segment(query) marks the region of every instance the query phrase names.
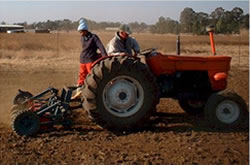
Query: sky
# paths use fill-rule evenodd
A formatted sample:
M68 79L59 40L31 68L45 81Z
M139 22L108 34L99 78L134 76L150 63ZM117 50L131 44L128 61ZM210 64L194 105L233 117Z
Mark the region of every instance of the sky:
M160 16L166 17L170 17L171 19L179 21L180 15L184 8L188 7L192 8L195 12L204 12L209 14L213 11L218 7L222 7L226 10L231 11L234 7L238 7L243 8L244 14L249 13L249 0L233 1L213 1L206 1L202 0L198 1L179 1L181 0L173 1L141 1L123 1L119 0L113 1L106 1L102 0L98 1L36 1L19 1L21 0L15 1L4 1L0 0L0 23L4 21L8 24L20 23L25 21L30 24L35 22L51 20L52 21L56 20L69 19L73 21L76 21L83 17L97 22L107 21L108 22L113 22L128 23L136 21L140 23L143 22L147 24L155 24Z

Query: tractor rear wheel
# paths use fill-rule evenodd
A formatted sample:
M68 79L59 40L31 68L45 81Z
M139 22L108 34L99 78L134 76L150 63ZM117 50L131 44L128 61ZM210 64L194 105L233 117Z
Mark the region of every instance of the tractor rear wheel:
M248 115L247 106L245 102L240 96L235 93L226 93L220 92L222 93L216 93L210 96L205 106L205 116L208 120L209 124L219 128L232 128L237 127L245 123L245 120L248 120Z
M198 115L204 112L205 101L199 100L178 100L178 102L181 108L187 113L191 115Z
M108 58L101 61L92 68L91 74L88 75L84 83L85 83L82 93L83 95L83 106L93 120L102 127L112 130L121 130L136 129L142 127L149 119L156 109L156 105L159 101L158 94L158 90L155 78L145 64L141 63L140 60L130 56L117 56Z
M39 131L40 127L40 119L35 112L34 112L30 110L21 110L17 112L11 115L13 115L11 118L11 126L13 130L17 135L24 136L30 136L35 134Z

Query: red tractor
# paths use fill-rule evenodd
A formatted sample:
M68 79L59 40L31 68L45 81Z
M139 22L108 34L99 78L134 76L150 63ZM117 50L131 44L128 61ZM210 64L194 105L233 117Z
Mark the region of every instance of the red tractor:
M83 107L88 113L91 119L101 126L108 129L123 130L131 129L141 127L145 125L151 115L155 113L157 104L159 103L160 98L172 98L178 100L180 107L189 114L197 114L204 113L207 120L216 127L235 127L241 124L248 115L247 105L241 97L235 93L222 92L226 89L228 73L230 66L231 57L227 56L209 56L209 57L169 55L164 55L152 49L142 51L140 57L126 56L109 56L98 60L93 66L91 73L86 78L84 87L82 91ZM212 29L209 32L213 54L215 55L215 50Z
M243 99L235 93L223 92L226 89L228 73L230 66L231 57L227 56L209 56L209 57L169 55L164 55L158 52L154 49L143 50L138 57L130 56L110 56L99 59L93 66L90 74L86 77L83 89L81 102L83 107L88 113L91 119L101 126L111 130L126 130L143 127L149 121L149 117L156 112L156 106L159 102L160 98L172 98L178 100L180 106L186 113L194 115L204 113L207 121L217 127L236 127L248 119L248 113L247 106ZM15 106L12 107L11 123L13 130L19 135L33 135L42 129L46 129L56 124L60 124L64 126L72 125L68 117L73 109L79 108L79 106L73 107L70 105L72 92L76 89L72 87L65 87L59 97L57 89L49 88L41 93L34 96L28 92L20 91L14 100ZM215 54L215 49L213 39L213 34L210 30L210 37L213 54Z

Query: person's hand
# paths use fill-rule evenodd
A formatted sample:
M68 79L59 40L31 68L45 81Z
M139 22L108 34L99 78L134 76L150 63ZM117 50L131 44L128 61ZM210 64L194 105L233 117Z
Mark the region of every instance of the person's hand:
M126 53L124 52L122 52L118 55L126 55Z

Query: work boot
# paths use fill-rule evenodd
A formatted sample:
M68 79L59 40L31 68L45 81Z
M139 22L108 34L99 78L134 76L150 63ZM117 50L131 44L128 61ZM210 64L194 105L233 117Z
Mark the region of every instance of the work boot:
M77 86L76 92L71 98L71 100L77 99L81 97L82 89L84 87L80 86L78 88Z

